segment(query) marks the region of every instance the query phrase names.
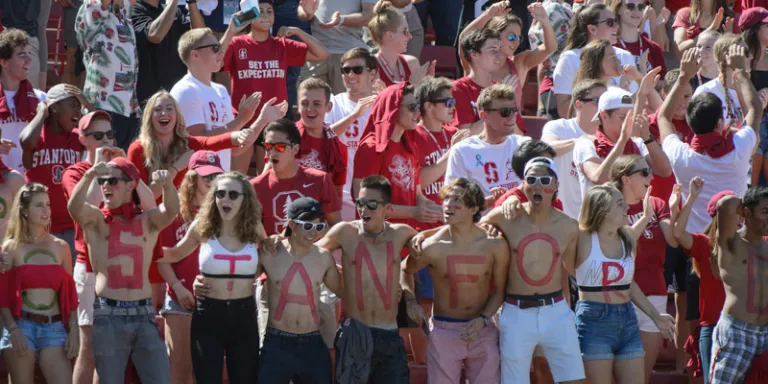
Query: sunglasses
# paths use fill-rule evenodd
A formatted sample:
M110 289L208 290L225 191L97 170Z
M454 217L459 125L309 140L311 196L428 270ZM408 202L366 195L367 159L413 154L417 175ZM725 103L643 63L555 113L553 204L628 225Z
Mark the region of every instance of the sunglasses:
M386 204L386 202L385 201L373 200L356 199L355 204L357 208L361 208L365 207L370 210L376 210L379 206L381 204Z
M210 44L201 46L193 49L194 50L199 50L207 48L212 48L213 53L218 53L221 47L222 46L218 43L213 43L215 44Z
M306 231L316 230L318 232L322 232L326 227L326 223L322 222L318 223L314 223L300 220L291 220L295 223L301 225L303 230Z
M220 200L225 198L226 196L230 197L228 198L233 201L238 199L241 195L244 195L244 193L239 192L232 190L229 191L225 190L216 190L215 193L215 197Z
M106 183L111 186L118 185L116 184L120 181L132 181L115 177L98 177L97 180L98 185L102 186Z
M444 103L447 108L452 108L456 103L456 99L452 97L448 98L447 98L431 100L430 102L435 104Z
M293 146L292 144L288 143L264 143L262 144L265 149L265 151L270 151L273 149L278 152L281 153L285 151L288 146Z
M514 33L510 33L508 36L508 40L509 42L513 42L518 41L516 42L522 43L524 36L522 35L518 35Z
M406 107L409 111L415 113L420 112L420 105L417 103L410 103L412 104L408 104Z
M636 10L643 12L647 6L643 3L636 4L632 3L625 3L627 10L632 11Z
M202 180L205 182L210 182L220 175L222 174L220 173L214 173L204 176L202 176Z
M351 73L353 73L357 75L361 75L365 70L369 70L372 69L364 66L348 66L346 67L341 67L341 72L346 75L348 75Z
M534 185L538 183L543 186L548 186L552 184L553 178L552 176L526 176L525 180L528 185Z
M579 101L584 102L595 102L599 101L599 98L581 98L583 99L579 99Z
M629 173L629 176L640 173L642 176L646 178L650 176L652 172L651 168L643 168L639 169L633 170Z
M506 118L510 117L510 115L515 115L518 113L519 109L515 106L516 107L507 107L495 109L486 109L485 111L489 112L493 112L494 111L498 112L501 117Z
M107 140L108 139L113 139L115 138L115 134L114 130L111 130L102 132L101 131L93 132L86 133L84 136L88 137L89 136L93 136L94 139L98 141L103 140L106 135Z
M598 25L602 23L606 23L606 24L610 29L610 27L614 27L616 24L616 22L614 18L610 18L596 22L595 25Z

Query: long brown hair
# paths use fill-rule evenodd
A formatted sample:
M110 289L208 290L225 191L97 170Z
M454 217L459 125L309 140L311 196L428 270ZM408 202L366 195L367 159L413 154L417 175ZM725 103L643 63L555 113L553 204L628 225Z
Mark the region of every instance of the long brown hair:
M645 159L641 156L636 154L630 155L623 155L617 158L610 170L610 179L613 184L619 191L623 193L623 186L622 176L629 176L634 169L635 165Z
M578 69L574 78L574 84L584 80L603 80L604 73L603 68L603 60L608 50L613 48L608 40L595 40L586 45L581 52L580 57L580 64Z
M614 191L619 192L613 185L597 185L590 188L587 192L584 198L580 213L579 224L580 229L591 234L598 231L604 223L606 216L612 208L614 202L612 195ZM617 233L624 246L625 250L624 258L632 254L634 243L631 236L624 225L617 230Z
M34 241L29 231L29 225L26 213L30 207L31 202L33 197L38 194L48 194L48 188L43 184L31 182L33 183L27 183L19 189L14 198L11 210L9 212L8 224L6 231L6 240L9 240L10 244L7 250L12 250L16 248L21 244L27 244Z
M180 205L180 213L185 222L190 222L194 220L196 212L198 209L195 204L195 199L197 192L197 182L200 177L197 172L193 170L190 170L186 172L179 189Z
M161 90L153 95L148 101L144 110L138 139L144 149L145 165L149 173L153 170L167 170L181 155L189 150L188 139L189 136L186 131L185 124L180 108L176 100L166 90ZM155 107L161 97L166 97L170 99L176 111L176 124L173 131L173 139L167 149L163 147L152 125L152 114Z
M696 25L699 19L703 12L702 0L691 0L690 9L690 14L688 22L692 26ZM718 12L719 8L724 8L724 16L723 21L727 17L733 17L734 15L729 8L727 0L712 0L713 4L712 8L710 11L713 16ZM699 25L699 28L706 29L710 26L703 26ZM727 32L732 32L730 31L724 31Z
M570 34L568 36L567 42L563 51L584 47L589 42L589 33L588 26L597 24L599 20L601 11L608 9L605 4L597 3L582 8L575 14L572 22Z
M234 227L238 240L244 243L257 243L263 239L258 230L261 223L262 215L262 207L256 196L256 192L247 177L238 172L228 172L217 177L209 191L201 207L197 216L199 223L199 234L204 238L210 238L219 237L222 226L222 219L216 204L215 198L216 186L219 181L226 179L231 179L237 181L241 184L243 192L243 201L235 218L235 226Z
M719 280L721 279L718 265L717 246L717 232L719 227L717 218L716 214L704 231L709 239L709 247L710 249L709 258L711 270L714 277ZM696 258L692 258L692 273L701 278L701 266Z

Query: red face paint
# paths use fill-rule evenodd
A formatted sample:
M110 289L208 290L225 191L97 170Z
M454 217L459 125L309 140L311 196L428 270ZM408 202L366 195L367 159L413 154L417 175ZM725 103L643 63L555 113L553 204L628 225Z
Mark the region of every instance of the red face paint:
M386 290L380 280L379 276L372 259L364 242L360 241L355 252L356 303L358 310L363 311L365 307L363 299L363 284L362 269L364 260L369 272L370 276L374 285L383 301L385 310L389 311L391 309L392 293L393 295L392 279L394 256L394 246L391 240L386 243Z
M747 273L748 277L747 282L747 306L746 311L750 313L759 315L768 314L768 304L760 308L760 299L756 300L757 290L758 288L762 288L762 284L758 284L757 280L761 278L760 273L768 268L768 257L759 255L758 253L751 249L748 250L747 267ZM760 292L760 297L762 297L762 292Z
M547 194L551 194L555 193L555 189L551 188L543 188L543 191Z
M315 325L319 324L319 320L317 312L316 305L313 294L313 286L308 273L302 263L294 262L288 270L281 284L279 301L274 314L274 318L277 322L281 320L285 307L288 303L292 303L302 305L309 305L313 319ZM292 294L288 292L294 277L298 273L305 286L306 291L304 295Z
M109 224L109 233L107 259L109 260L121 257L129 257L133 265L133 275L124 275L120 265L112 265L107 267L107 287L110 289L143 289L143 266L144 260L143 249L140 245L122 243L120 238L122 233L129 233L135 237L143 236L142 220L120 221L116 220Z
M447 265L447 273L449 282L450 298L449 307L453 309L458 307L458 283L476 283L479 279L479 275L475 274L458 274L456 271L456 264L464 264L481 265L486 263L486 257L474 255L451 255L446 257Z
M526 184L523 189L526 194L533 194L534 192L534 190L532 186Z
M520 242L516 250L517 256L515 261L518 270L523 280L529 285L536 287L544 286L549 283L554 275L560 254L559 249L559 245L556 239L548 234L544 233L533 233L524 237ZM541 240L547 242L551 247L551 255L552 257L550 267L547 273L542 279L536 280L528 275L523 262L524 251L529 244L537 240Z
M229 267L229 274L235 274L236 266L236 261L250 261L253 257L250 255L228 255L216 254L212 257L216 260L224 260L229 261L230 266ZM233 281L229 279L227 286L228 291L231 292L233 288Z
M620 263L616 262L602 262L602 286L605 288L610 288L610 285L615 282L620 281L623 277L625 273L624 267ZM613 290L604 290L603 293L606 303L611 303L609 292ZM618 272L617 276L614 280L609 278L611 268L615 268ZM624 300L628 297L623 293L616 291L612 291Z

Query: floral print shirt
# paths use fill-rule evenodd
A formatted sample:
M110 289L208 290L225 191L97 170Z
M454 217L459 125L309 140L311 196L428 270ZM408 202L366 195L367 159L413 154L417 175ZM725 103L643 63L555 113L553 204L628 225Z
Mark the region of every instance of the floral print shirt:
M570 25L574 12L571 11L569 4L550 0L546 0L543 4L547 12L551 24L554 29L558 46L556 50L543 64L546 77L552 77L554 69L566 43L570 29ZM534 20L529 31L529 41L532 50L543 44L544 39L542 25Z

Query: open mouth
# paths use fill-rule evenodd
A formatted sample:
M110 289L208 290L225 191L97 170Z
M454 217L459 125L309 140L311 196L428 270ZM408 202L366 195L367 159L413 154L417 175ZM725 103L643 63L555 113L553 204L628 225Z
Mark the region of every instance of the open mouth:
M160 118L158 122L163 127L167 127L170 123L170 119L168 118Z
M224 213L227 214L232 211L232 207L228 206L222 206L222 208L221 208Z
M113 195L113 193L108 191L103 191L103 195L105 198L106 199L110 199Z
M543 201L543 195L539 194L540 193L535 193L532 200L531 201L535 204L537 205L542 203Z
M366 223L370 222L371 218L370 216L360 216L362 221L364 222L362 223Z
M444 218L446 221L451 218L454 214L454 212L444 211L443 214Z

